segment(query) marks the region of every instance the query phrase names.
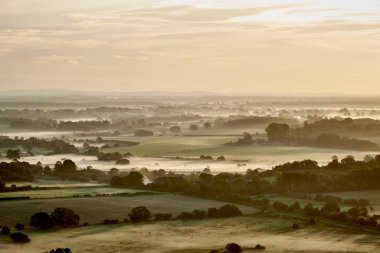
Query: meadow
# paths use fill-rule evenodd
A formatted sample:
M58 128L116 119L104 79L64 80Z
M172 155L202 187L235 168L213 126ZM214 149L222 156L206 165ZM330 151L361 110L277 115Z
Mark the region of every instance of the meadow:
M305 219L301 217L291 217L283 215L269 214L263 213L236 218L195 221L175 221L141 224L137 226L125 224L102 226L93 226L61 230L43 231L27 231L32 241L26 245L0 244L0 250L9 253L17 253L21 251L27 253L39 253L49 249L60 247L69 247L74 253L101 253L105 252L124 253L146 252L151 253L199 253L208 252L212 249L222 249L227 243L235 242L245 247L245 252L257 252L251 249L258 243L266 247L265 252L273 253L282 252L313 253L342 253L346 252L355 253L363 252L372 253L378 253L380 242L378 233L363 233L359 230L345 228L338 225L321 222L313 226L305 225ZM291 228L293 223L301 224L301 228L297 230Z

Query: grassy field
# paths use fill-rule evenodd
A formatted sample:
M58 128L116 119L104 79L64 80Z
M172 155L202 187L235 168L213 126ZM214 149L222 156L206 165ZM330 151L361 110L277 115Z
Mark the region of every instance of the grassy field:
M218 136L155 136L153 137L119 137L116 139L140 142L138 146L105 149L106 152L130 152L136 155L152 155L173 156L198 157L201 155L211 155L215 156L222 155L226 156L232 159L245 159L254 158L267 159L270 157L275 156L281 159L287 159L300 160L308 158L330 160L331 156L336 155L342 159L349 154L356 156L358 159L362 159L368 152L332 149L305 147L271 146L225 146L224 144L232 141L236 141L238 137Z
M128 225L93 226L71 229L47 231L26 231L32 240L31 244L17 245L8 243L3 239L4 243L0 244L0 251L10 253L39 253L58 247L69 247L74 253L101 253L105 252L122 253L134 253L138 252L151 253L203 253L208 252L212 249L222 249L227 243L236 242L246 248L245 252L256 252L248 249L253 247L257 244L262 244L267 248L265 252L273 253L282 252L313 253L340 253L347 252L354 253L358 252L377 253L380 246L379 234L364 233L330 224L319 223L313 226L304 225L303 218L269 214L264 213L240 218L207 220L201 221L176 221L152 223L137 225ZM301 224L301 229L295 231L291 227L293 223Z
M43 189L23 191L9 192L4 192L0 193L0 198L9 197L23 197L28 196L32 199L54 198L71 197L75 195L79 196L83 196L88 195L95 196L101 194L116 194L129 193L140 192L139 190L131 189L126 189L107 187L74 187L72 188L48 189Z
M224 202L195 198L172 194L161 194L159 195L150 195L131 197L118 196L114 197L73 198L49 199L9 201L0 201L0 224L13 226L18 222L28 225L31 215L37 212L51 212L58 207L65 207L73 210L81 216L81 222L99 223L105 219L123 219L128 217L128 214L131 209L138 206L145 206L150 209L152 213L157 213L168 212L174 214L178 214L184 211L191 211L195 209L207 209L211 207L219 207L225 204ZM254 213L258 209L244 206L239 206L243 213Z
M363 191L343 192L336 192L328 193L328 195L331 195L340 197L343 199L358 199L363 198L369 200L370 204L370 206L374 208L374 209L371 213L380 215L380 190L369 190L367 191Z
M323 193L323 195L329 195L339 197L343 199L361 199L361 198L369 200L371 209L370 214L380 214L380 190L369 190L367 191L363 191L341 192L337 192ZM286 197L282 197L270 196L265 198L270 200L272 203L276 201L282 202L288 205L292 204L295 202L299 202L302 208L308 203L312 203L316 207L322 207L326 202L316 201L312 199L302 199ZM347 210L353 206L346 205L342 204L340 205L342 210ZM255 199L255 197L252 198Z

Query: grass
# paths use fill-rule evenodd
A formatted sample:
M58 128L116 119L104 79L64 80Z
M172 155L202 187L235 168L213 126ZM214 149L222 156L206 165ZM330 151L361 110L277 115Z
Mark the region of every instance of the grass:
M340 197L343 199L359 199L363 198L369 200L370 204L370 206L374 208L375 209L369 213L380 215L380 190L368 190L366 191L361 191L341 192L337 192L327 193L324 195L331 195L335 196Z
M152 213L164 213L168 212L174 214L178 214L184 211L191 211L195 209L207 209L211 207L219 207L225 204L225 202L201 199L172 194L162 194L158 195L148 195L132 197L117 196L113 197L76 198L45 199L10 201L0 201L0 209L1 225L8 225L13 226L18 223L28 224L30 216L39 211L51 213L56 207L65 207L73 210L81 216L81 222L98 223L106 219L122 219L127 218L130 210L137 206L145 206L150 209ZM257 209L245 206L237 205L245 214L250 213L255 213Z
M342 158L349 154L356 156L360 160L367 153L359 151L352 151L333 149L306 147L270 146L225 146L224 144L232 141L236 141L238 137L218 136L165 136L143 137L128 137L122 136L120 137L109 137L109 139L113 139L126 140L140 142L138 146L113 148L102 150L106 152L119 152L123 153L130 152L136 155L152 155L171 156L198 157L201 155L209 155L216 156L223 155L232 159L257 159L264 160L272 158L274 156L281 160L294 160L313 159L330 161L332 155L337 155Z
M269 213L264 213L229 219L218 219L198 221L176 221L140 224L141 225L127 225L93 226L61 230L43 231L26 231L32 240L30 244L20 245L5 243L0 246L4 252L11 253L21 252L38 253L58 247L68 247L75 253L128 252L167 253L195 253L208 252L212 249L223 249L227 243L235 242L247 249L243 252L255 252L248 250L258 244L263 245L267 248L265 252L293 252L304 253L327 252L331 253L340 252L365 252L376 253L380 245L378 234L363 234L359 231L351 230L327 224L321 222L314 226L308 226L302 225L300 230L293 230L291 227L293 223L301 223L305 220L301 217Z

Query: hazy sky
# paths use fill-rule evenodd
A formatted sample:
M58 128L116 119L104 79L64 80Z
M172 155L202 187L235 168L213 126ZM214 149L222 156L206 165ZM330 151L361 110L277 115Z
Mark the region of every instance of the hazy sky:
M88 0L0 0L0 89L56 89L141 91L148 90L179 91L296 92L338 92L380 94L380 0L244 0Z

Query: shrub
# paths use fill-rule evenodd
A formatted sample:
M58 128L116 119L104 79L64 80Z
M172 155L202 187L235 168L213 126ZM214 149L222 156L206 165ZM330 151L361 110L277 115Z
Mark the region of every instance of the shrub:
M227 204L219 208L219 216L222 217L230 217L241 216L242 214L241 210L237 207L233 205L232 205Z
M239 245L235 243L230 243L225 246L225 247L228 253L239 253L243 252L243 250L240 245Z
M225 161L225 157L223 156L219 156L217 159L217 161Z
M194 217L192 213L188 212L183 212L177 216L176 219L183 220L195 219L194 218Z
M23 224L17 223L15 227L17 230L24 230L25 228L25 226Z
M172 214L170 213L159 213L154 215L156 221L164 221L171 220L172 218Z
M194 219L203 219L207 218L207 212L203 210L193 210L192 214Z
M142 222L150 220L151 216L151 212L145 207L144 206L140 206L132 209L130 214L129 215L130 221L133 222Z
M1 230L1 233L4 235L9 235L11 231L11 229L9 227L5 226L3 226Z
M71 253L71 250L68 248L56 248L58 249L54 249L47 252L43 252L46 253Z
M219 212L217 208L209 208L207 214L209 218L218 218L219 216Z
M259 244L257 244L254 249L255 250L264 250L267 249L263 246Z
M14 232L16 233L12 233L10 236L13 241L17 243L27 243L31 241L27 235L23 233L19 232Z
M340 208L337 202L335 201L328 201L321 209L322 212L325 213L338 213L340 212Z
M105 219L104 221L103 219L103 223L104 225L117 224L119 223L119 220L118 219L114 219L110 220L109 219Z
M130 163L131 162L127 159L123 158L122 159L118 159L116 162L117 165L129 165Z
M277 201L276 200L273 204L273 208L278 209L276 210L288 211L289 209L288 205L287 205L284 203Z

